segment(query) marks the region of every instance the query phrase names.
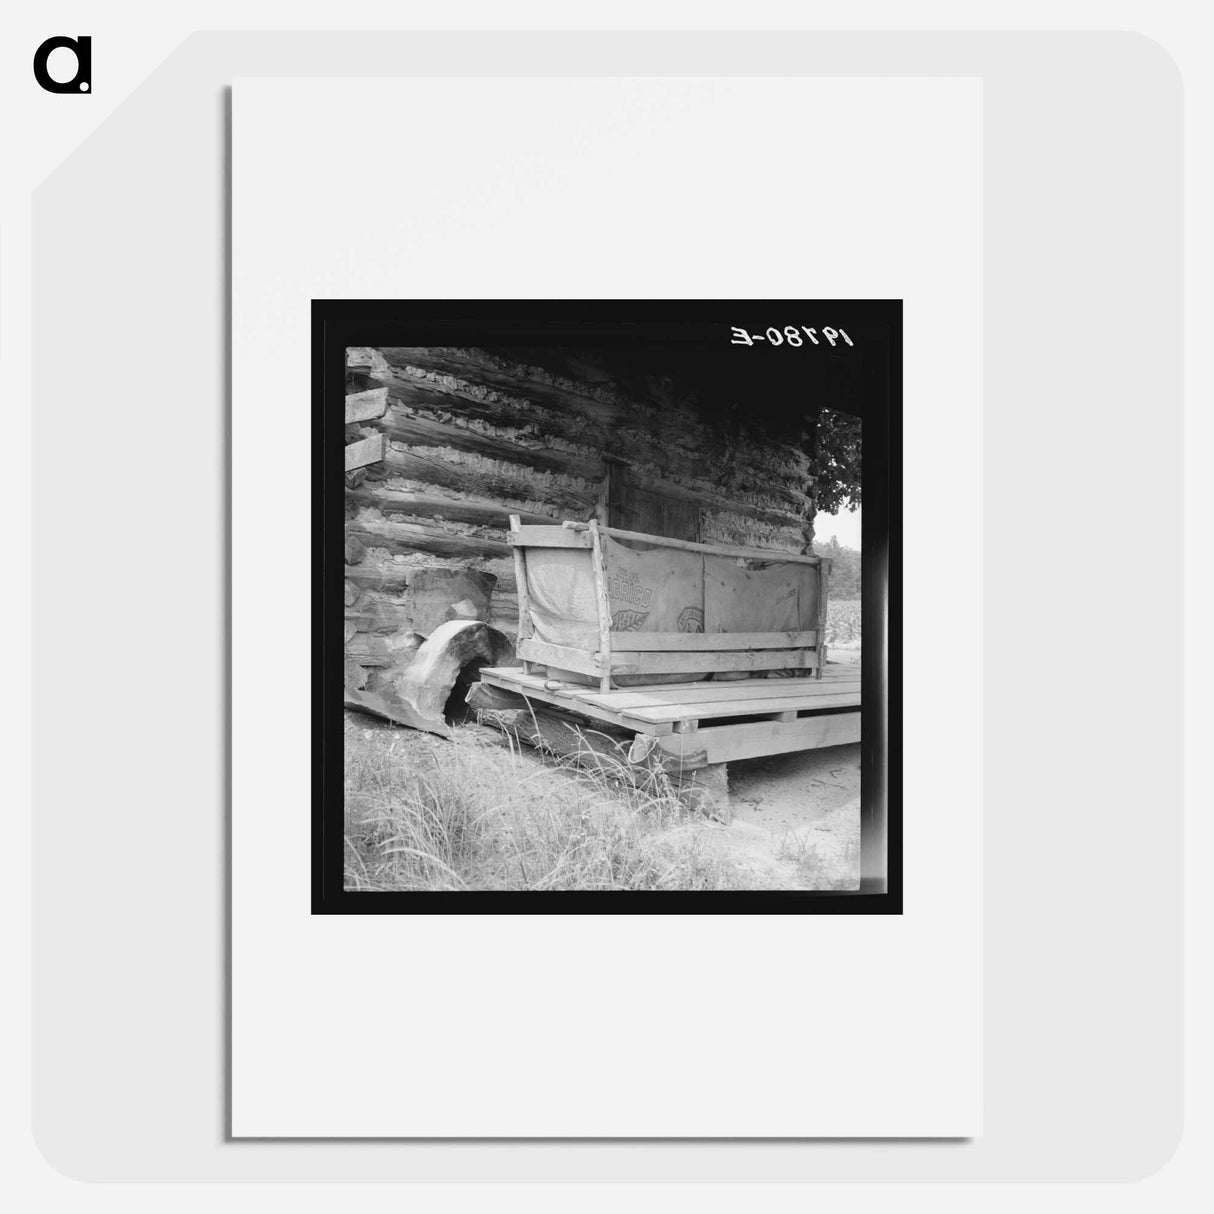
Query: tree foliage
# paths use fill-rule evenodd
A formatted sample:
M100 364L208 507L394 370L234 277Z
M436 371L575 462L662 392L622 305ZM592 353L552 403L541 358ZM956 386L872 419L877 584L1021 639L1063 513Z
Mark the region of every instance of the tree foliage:
M812 453L812 472L816 479L815 486L816 507L818 512L833 514L843 509L854 510L861 505L862 455L862 422L857 416L823 408L818 414Z
M855 599L861 597L862 578L861 571L861 551L841 545L833 534L828 542L815 541L814 550L817 555L831 559L832 563L829 587L830 599Z

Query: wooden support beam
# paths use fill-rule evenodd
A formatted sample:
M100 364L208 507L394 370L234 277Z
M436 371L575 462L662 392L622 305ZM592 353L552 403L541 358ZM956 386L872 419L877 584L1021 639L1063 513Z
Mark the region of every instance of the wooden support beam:
M585 650L567 646L556 645L536 640L532 637L520 638L518 645L518 656L527 661L578 673L592 675L597 678L601 677L601 671L592 654Z
M611 651L611 621L612 617L605 561L601 541L600 526L597 519L592 519L587 525L592 545L591 562L595 590L600 644L600 651L597 658L601 673L600 689L605 692L611 689L612 656Z
M766 720L730 725L703 727L691 733L673 733L654 738L654 746L664 754L680 761L684 766L723 763L762 756L858 742L861 736L861 714L857 711L845 711L783 722Z
M512 513L509 517L509 539L512 550L518 602L518 625L516 641L518 645L530 640L534 631L531 612L524 553L515 543L520 527L520 515ZM524 673L529 670L528 661L522 658Z
M352 374L379 377L391 373L387 362L378 349L365 347L348 347L346 351L346 374Z
M808 631L737 633L647 633L612 631L611 642L613 652L684 651L713 652L740 650L811 648L816 644L818 632Z
M602 528L602 533L614 538L645 543L654 547L666 547L709 554L767 562L818 565L822 559L815 555L796 554L778 550L771 550L700 543L650 535L611 527ZM526 543L525 532L520 542Z
M724 650L697 652L634 652L612 654L608 668L612 674L684 674L786 669L807 670L817 668L819 655L811 649L754 649L750 650Z
M642 652L613 653L603 662L601 648L599 653L527 639L520 642L519 656L527 660L601 678L606 675L685 674L703 674L752 670L778 670L782 669L813 670L818 666L818 652L808 649L779 650L775 649Z
M580 529L580 524L575 526L551 525L536 525L520 526L519 530L511 532L510 543L516 547L547 547L571 549L592 549L592 541L588 531ZM512 515L521 521L522 514Z

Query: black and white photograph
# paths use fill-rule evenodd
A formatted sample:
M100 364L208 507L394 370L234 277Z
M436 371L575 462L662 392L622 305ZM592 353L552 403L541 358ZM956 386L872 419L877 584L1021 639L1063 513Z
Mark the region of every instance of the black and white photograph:
M888 894L888 655L882 630L889 611L890 438L899 304L809 302L725 304L616 305L359 305L356 312L376 341L332 346L343 305L317 303L321 469L339 473L341 518L335 521L336 480L325 480L316 628L322 653L318 719L333 723L340 693L340 732L322 727L326 776L318 800L319 880L330 895L339 822L343 908L386 908L382 895L431 895L518 894ZM641 909L634 899L613 899L606 906ZM753 909L792 905L769 896Z

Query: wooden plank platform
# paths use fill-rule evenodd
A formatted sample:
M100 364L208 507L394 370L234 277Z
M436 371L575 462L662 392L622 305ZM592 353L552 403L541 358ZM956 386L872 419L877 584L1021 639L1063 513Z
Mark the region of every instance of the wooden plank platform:
M772 753L818 745L834 745L836 741L808 741L803 745L783 745L799 738L855 733L856 737L839 736L839 742L858 739L861 692L858 667L828 665L822 678L742 679L635 687L603 691L597 688L526 673L517 667L491 667L480 670L481 681L532 700L639 733L661 736L695 731L701 723L723 718L748 718L764 727L752 736L767 738L776 748L754 753ZM805 720L821 720L826 713L855 719L826 731L803 726ZM737 731L741 725L711 727ZM800 728L769 729L772 724Z

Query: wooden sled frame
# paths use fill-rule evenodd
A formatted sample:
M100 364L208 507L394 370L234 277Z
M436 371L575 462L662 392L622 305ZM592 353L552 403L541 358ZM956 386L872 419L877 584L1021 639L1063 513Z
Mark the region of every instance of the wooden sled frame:
M596 521L545 526L521 524L520 515L510 515L509 542L513 550L519 605L518 656L528 674L534 664L598 678L602 692L613 688L613 675L643 676L654 674L803 670L820 679L826 659L825 643L830 560L816 556L697 543L602 526ZM816 626L813 630L788 632L652 633L613 631L602 539L603 535L658 546L722 556L820 567ZM599 642L597 651L546 643L534 637L527 584L526 555L528 548L589 549L594 585Z

